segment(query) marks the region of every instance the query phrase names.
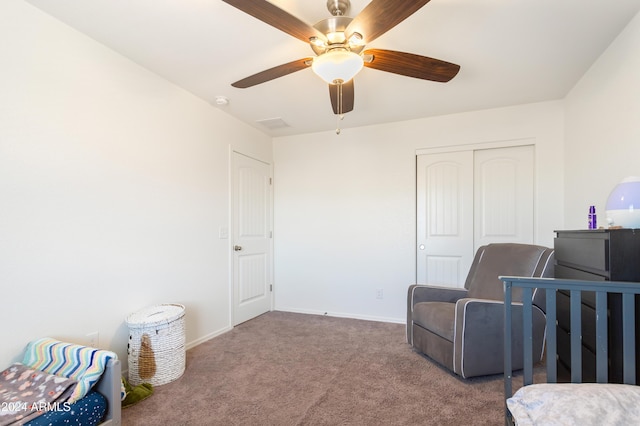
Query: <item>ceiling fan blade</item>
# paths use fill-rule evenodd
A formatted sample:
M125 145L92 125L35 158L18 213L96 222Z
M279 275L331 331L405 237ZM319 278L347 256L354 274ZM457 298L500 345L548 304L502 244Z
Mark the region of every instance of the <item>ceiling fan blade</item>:
M364 42L367 44L380 36L413 14L431 0L397 0L393 1L383 0L372 0L351 22L347 27L345 31L348 39L355 31L364 37Z
M311 37L317 37L324 40L326 36L313 27L271 3L265 0L222 0L226 3L286 33L307 43L309 42Z
M232 86L238 88L246 88L272 80L307 68L311 65L313 58L309 57L309 58L300 59L268 69L245 78L234 83L232 83Z
M339 92L340 86L336 84L330 84L329 87L331 102L334 114L343 114L352 111L354 107L354 85L353 79L341 85L342 93L342 108L340 111L340 99Z
M365 60L364 66L383 71L416 78L440 82L447 82L457 75L460 69L459 65L436 59L414 54L382 49L369 49L363 52L363 56L372 55L372 61Z

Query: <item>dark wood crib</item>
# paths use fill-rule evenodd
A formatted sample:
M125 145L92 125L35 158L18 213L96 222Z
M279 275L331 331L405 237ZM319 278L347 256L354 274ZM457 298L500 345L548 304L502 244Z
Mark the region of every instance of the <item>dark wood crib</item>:
M546 333L546 376L543 383L556 384L562 382L583 383L583 328L586 319L582 317L582 306L583 292L587 292L595 298L595 380L589 379L584 381L606 384L613 382L629 385L636 385L636 301L640 291L640 283L606 281L608 282L537 278L513 277L500 277L504 283L505 311L504 360L505 425L514 425L514 418L507 405L507 400L513 396L512 339L511 326L514 315L512 308L513 292L522 292L522 313L524 366L522 374L523 388L534 383L534 358L532 354L532 303L534 292L545 291ZM570 329L569 336L571 364L570 376L559 378L557 361L558 347L556 297L559 291L570 294ZM608 302L612 296L621 299L622 311L621 316L621 330L614 330L622 336L621 347L611 347ZM611 380L609 361L612 355L622 359L621 380L615 378ZM635 391L636 387L632 388L624 387L625 391ZM597 392L598 387L589 387ZM535 379L541 380L538 374Z

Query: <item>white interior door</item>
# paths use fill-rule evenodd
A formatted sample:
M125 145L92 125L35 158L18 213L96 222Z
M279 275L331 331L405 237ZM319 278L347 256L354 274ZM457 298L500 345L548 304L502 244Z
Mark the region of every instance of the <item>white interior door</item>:
M529 145L502 148L461 150L452 152L417 155L417 241L416 277L418 283L462 287L478 247L485 244L500 242L534 243L534 147Z
M474 152L475 214L474 237L474 252L478 247L490 243L503 242L534 243L534 147L530 145L496 149L478 150Z
M271 184L271 169L270 165L235 152L233 156L233 285L233 324L236 325L269 311L272 305L271 289L272 277Z
M462 287L473 258L473 151L461 151L450 153L419 155L417 161L417 282L437 285Z

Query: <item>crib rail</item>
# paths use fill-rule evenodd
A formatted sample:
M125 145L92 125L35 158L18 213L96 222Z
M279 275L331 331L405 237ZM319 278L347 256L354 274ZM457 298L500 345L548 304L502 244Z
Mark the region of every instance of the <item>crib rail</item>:
M608 383L608 345L607 302L609 294L620 294L622 298L622 332L623 384L636 384L636 370L635 295L640 294L640 283L620 282L602 282L545 278L499 277L504 283L505 310L504 357L504 382L505 400L512 396L512 335L511 331L513 288L522 288L523 342L524 363L523 374L523 385L533 384L532 325L532 301L534 289L546 290L546 344L547 356L546 369L546 383L557 383L556 293L559 289L570 292L570 313L571 383L582 383L582 341L581 296L583 291L594 292L596 304L596 383Z

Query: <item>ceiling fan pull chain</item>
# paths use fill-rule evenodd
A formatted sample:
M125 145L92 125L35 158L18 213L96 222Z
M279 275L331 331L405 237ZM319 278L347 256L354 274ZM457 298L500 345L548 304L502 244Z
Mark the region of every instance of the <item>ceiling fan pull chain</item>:
M336 133L338 136L341 132L340 126L340 122L344 119L344 114L341 114L337 115L337 124Z

